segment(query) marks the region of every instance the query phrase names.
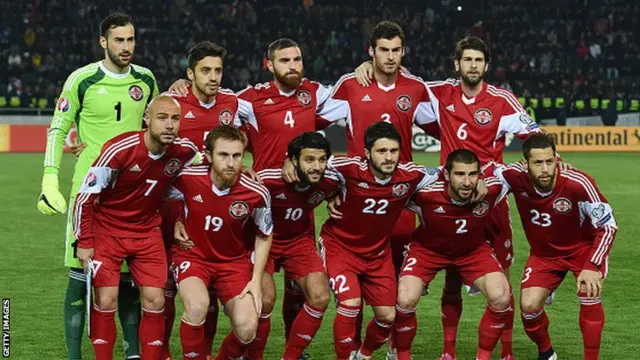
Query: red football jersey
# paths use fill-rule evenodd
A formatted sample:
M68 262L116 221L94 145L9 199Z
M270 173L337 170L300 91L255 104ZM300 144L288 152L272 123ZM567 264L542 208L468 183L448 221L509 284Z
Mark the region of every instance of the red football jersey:
M582 171L556 169L557 179L553 190L548 193L542 193L534 187L527 170L521 163L513 163L505 167L496 168L496 174L511 191L514 195L524 230L531 247L531 253L539 257L552 258L569 257L589 245L592 249L589 256L592 269L599 268L607 257L615 237L617 227L613 212L605 197L600 193L593 179Z
M185 230L196 246L188 250L182 250L174 246L173 253L180 252L180 256L190 255L199 258L217 262L229 261L247 256L247 251L244 240L244 228L247 221L253 221L264 237L271 236L273 225L270 207L270 196L266 188L243 174L239 178L233 186L224 190L217 189L210 179L210 166L195 166L187 168L180 172L171 189L171 199L183 199L185 207Z
M238 114L238 101L235 93L230 90L224 89L220 89L213 102L209 104L205 104L195 97L190 87L189 92L187 96L181 97L174 94L170 94L180 103L181 107L182 119L179 134L180 138L187 138L193 142L199 150L204 150L204 141L208 133L214 128L220 125L225 125L239 128L241 124Z
M323 225L322 232L327 232L334 238L340 240L340 245L348 251L367 257L375 257L389 250L389 235L402 211L414 192L436 181L440 172L436 169L428 169L410 162L400 164L391 178L384 180L377 179L370 168L368 162L359 158L338 158L332 157L329 162L329 169L336 172L340 181L340 188L342 200L340 211L344 214L341 220L330 218Z
M272 201L271 206L274 225L274 232L273 241L283 243L288 242L307 234L314 238L315 232L310 215L317 206L324 200L337 192L339 181L337 174L329 170L325 171L324 178L319 184L312 186L300 187L296 184L285 183L281 169L266 169L257 173L264 185L270 192Z
M159 231L161 220L158 210L165 197L167 189L182 168L194 161L197 150L195 145L187 139L178 138L162 154L156 155L149 152L144 142L145 131L123 133L110 140L104 145L100 154L89 170L79 191L74 210L74 223L75 235L80 241L92 238L95 233L118 237L148 237L151 231Z
M392 123L398 130L402 138L400 162L408 162L412 160L412 154L413 124L424 125L433 122L435 115L429 103L429 98L426 86L421 79L408 74L399 73L396 83L390 86L384 86L374 81L370 87L364 87L357 83L354 72L343 76L336 84L330 97L321 109L318 115L319 127L326 126L336 121L346 119L348 156L353 157L357 156L364 157L364 135L367 128L374 123L380 121L386 121Z
M522 107L515 96L509 91L484 83L482 90L475 98L470 99L465 96L459 80L449 79L445 81L427 82L432 113L436 116L429 122L436 121L439 125L439 133L441 144L441 164L445 163L447 156L456 149L467 149L473 151L479 158L481 165L493 162L502 163L505 143L505 134L511 133L520 137L525 138L532 133L540 131L537 125Z
M487 225L489 221L489 214L493 209L502 189L501 183L497 178L490 177L484 179L488 192L484 199L474 204L457 202L450 197L447 190L449 185L447 181L439 181L418 191L412 199L410 209L418 213L422 225L415 230L412 237L414 242L418 242L426 248L443 255L457 257L471 253L488 240L487 233Z
M301 85L289 94L278 89L273 81L248 87L238 93L240 109L240 118L248 124L248 131L253 157L253 167L255 171L271 168L282 168L285 160L289 142L298 135L304 132L316 131L316 114L318 110L330 95L331 89L309 79L303 79Z

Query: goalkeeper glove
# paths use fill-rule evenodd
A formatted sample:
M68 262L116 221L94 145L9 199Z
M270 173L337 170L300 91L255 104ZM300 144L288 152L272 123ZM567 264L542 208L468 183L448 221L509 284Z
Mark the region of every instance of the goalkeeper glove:
M58 176L54 174L44 174L42 182L42 191L38 200L37 207L40 212L45 215L52 215L66 212L67 205L65 199L59 190Z

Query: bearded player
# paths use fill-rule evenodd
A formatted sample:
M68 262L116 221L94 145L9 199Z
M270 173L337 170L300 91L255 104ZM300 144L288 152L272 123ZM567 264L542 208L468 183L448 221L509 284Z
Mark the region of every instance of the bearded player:
M456 149L469 149L479 157L483 173L487 177L492 175L495 165L503 163L503 151L507 134L511 133L523 139L540 130L519 103L515 96L509 91L490 85L483 81L490 62L490 52L488 47L481 39L472 36L461 39L456 45L454 53L454 68L459 75L459 79L449 79L445 81L427 82L430 103L434 116L428 123L438 125L441 144L441 165L445 162L448 155ZM456 351L455 347L458 325L462 310L462 300L460 292L462 284L460 277L454 271L448 271L442 298L442 320L444 336L443 360L455 359ZM490 241L508 279L509 268L513 262L512 233L508 205L508 201L503 200L492 213L490 219L492 223ZM511 312L506 322L501 341L501 359L508 360L512 358L512 344L513 312ZM365 63L356 71L361 82L365 84L369 82L370 65Z
M558 288L567 273L571 271L576 279L576 292L580 302L579 325L583 338L584 360L598 360L604 322L604 310L601 301L602 287L608 271L608 257L618 228L612 209L590 176L580 170L559 168L556 158L556 150L552 137L536 133L523 142L523 153L527 164L514 163L504 168L496 168L496 174L514 195L525 233L531 248L521 282L520 305L522 322L527 335L537 345L539 360L554 360L558 358L552 345L548 331L549 320L543 307L547 296Z

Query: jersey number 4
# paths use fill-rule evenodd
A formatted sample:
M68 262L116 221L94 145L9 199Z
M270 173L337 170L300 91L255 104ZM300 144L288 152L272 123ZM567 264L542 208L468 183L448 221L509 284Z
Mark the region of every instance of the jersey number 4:
M295 124L295 120L294 120L292 111L289 110L288 112L287 110L284 119L284 124L289 126L292 128L293 128Z

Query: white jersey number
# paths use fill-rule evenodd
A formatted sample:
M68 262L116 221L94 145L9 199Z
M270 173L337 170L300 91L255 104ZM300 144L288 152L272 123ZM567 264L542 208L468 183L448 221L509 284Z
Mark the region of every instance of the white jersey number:
M468 232L467 227L466 229L467 224L467 220L465 219L457 219L456 221L455 219L455 224L458 225L458 229L456 230L456 234L463 234Z
M223 219L219 217L212 217L211 215L207 215L205 219L205 230L208 231L212 230L210 231L216 232L220 230L223 225Z
M303 213L303 209L301 208L287 208L285 216L285 220L297 221L298 220L302 217Z
M364 200L366 205L362 212L366 214L372 214L381 215L386 214L386 208L387 208L389 204L388 200L384 199L381 199L377 201L374 199L369 198ZM377 205L377 210L376 208Z
M469 124L465 123L458 128L458 129L456 133L457 137L461 140L466 140L468 136L468 133L466 129L464 128Z
M292 129L294 126L295 122L292 111L291 112L290 110L286 112L284 120L284 124L290 126Z
M551 218L551 216L547 213L541 213L535 209L531 209L530 212L532 216L531 221L534 224L538 226L544 227L548 227L552 225Z

